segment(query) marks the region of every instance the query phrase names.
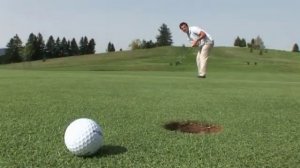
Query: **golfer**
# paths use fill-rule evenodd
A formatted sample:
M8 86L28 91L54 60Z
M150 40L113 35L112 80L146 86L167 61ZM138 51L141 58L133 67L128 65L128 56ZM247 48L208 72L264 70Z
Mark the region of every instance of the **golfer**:
M182 31L187 34L188 38L188 40L191 42L191 46L194 47L199 47L199 50L197 54L196 60L198 71L198 78L206 78L206 76L207 70L206 72L207 67L207 63L208 57L210 52L213 47L214 43L213 39L206 31L199 27L193 26L189 27L187 23L186 22L182 22L179 26Z

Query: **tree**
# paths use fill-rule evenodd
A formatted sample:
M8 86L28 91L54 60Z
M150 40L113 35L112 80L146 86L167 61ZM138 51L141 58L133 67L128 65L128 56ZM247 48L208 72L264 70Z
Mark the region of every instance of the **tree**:
M79 48L75 39L74 37L71 42L70 50L70 54L71 56L75 55L79 55L80 54L79 49Z
M80 47L79 45L80 55L82 55L87 54L88 48L88 39L85 35L85 37L82 37L80 41Z
M69 56L69 46L67 41L65 37L63 37L63 38L60 45L61 51L61 55L62 57L67 56Z
M68 55L66 56L71 56L71 43L69 39L67 42L67 47Z
M255 43L255 39L253 38L251 39L250 48L254 48Z
M83 55L84 53L84 39L82 36L79 43L79 49L80 55Z
M132 50L140 49L141 47L142 42L141 41L140 39L137 39L133 40L129 46L131 49Z
M45 43L43 39L43 37L40 32L37 37L36 51L37 59L41 59L45 60L46 56L45 58Z
M234 44L234 46L242 47L246 47L247 43L246 45L246 41L243 37L242 40L239 36L235 39Z
M153 48L157 45L151 40L149 41L143 40L140 47L141 48L146 49Z
M21 62L22 60L22 58L21 53L23 48L22 46L22 42L20 38L19 38L17 34L12 38L11 38L8 44L7 45L7 49L5 51L5 56L4 63L8 63Z
M246 47L246 43L247 44L245 39L243 37L242 39L239 46L242 47Z
M38 54L37 49L38 49L37 36L35 34L31 33L28 38L27 42L25 46L25 53L24 51L25 56L25 60L27 61L38 60L39 58L37 54Z
M264 50L266 53L266 49L263 41L261 37L259 36L255 37L257 38L251 40L251 43L248 43L248 47L250 48L250 52L253 52L253 50L259 50L259 54L262 55Z
M45 54L47 58L54 58L55 54L55 41L52 35L48 38L45 48Z
M94 40L95 39L91 39L88 44L88 54L95 54L95 48L96 44Z
M241 42L241 40L239 36L235 39L234 44L234 46L240 46Z
M261 37L259 36L258 35L254 41L254 48L256 49L260 49L261 50L265 49L264 43Z
M297 43L295 43L293 47L292 52L299 52L299 47Z
M263 51L265 48L264 43L260 36L257 36L256 40L255 38L255 43L254 44L255 48L259 50L259 55L263 55Z
M110 42L108 43L107 52L115 52L115 48L113 43Z
M58 57L62 56L61 43L61 41L59 37L58 36L55 42L54 57Z
M156 38L157 40L157 46L168 46L172 45L173 41L172 40L172 36L170 30L167 26L167 25L163 23L161 27L158 29L159 33L159 36L158 34Z

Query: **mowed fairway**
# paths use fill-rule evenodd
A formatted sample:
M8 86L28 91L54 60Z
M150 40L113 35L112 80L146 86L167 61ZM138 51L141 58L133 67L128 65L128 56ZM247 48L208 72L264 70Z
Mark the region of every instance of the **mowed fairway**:
M82 57L70 58L69 63L62 63L61 59L46 61L45 66L40 62L34 62L30 65L19 64L0 67L0 167L184 167L188 168L197 167L299 167L300 161L300 55L284 52L270 51L262 56L251 54L247 49L227 48L215 48L209 62L209 77L203 80L196 78L194 59L194 50L177 48L160 48L147 51L124 52L125 56L119 53L110 60L98 60L97 64L87 62L80 64L74 60ZM98 122L104 130L105 146L93 157L83 158L74 156L67 150L64 144L64 132L69 123L78 118L88 117ZM165 130L164 124L171 121L186 121L189 120L207 122L220 125L223 129L219 134L191 134ZM169 66L170 62L179 58L184 62L178 66ZM134 58L130 58L130 54L136 54ZM116 59L117 55L123 59ZM245 64L249 60L250 65ZM258 63L255 67L254 62Z

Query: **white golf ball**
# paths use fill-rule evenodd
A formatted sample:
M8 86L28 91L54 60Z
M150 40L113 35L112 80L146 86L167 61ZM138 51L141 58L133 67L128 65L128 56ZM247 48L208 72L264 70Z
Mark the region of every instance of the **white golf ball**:
M104 142L103 139L103 133L101 127L94 121L90 119L85 118L81 118L72 122L67 128L65 132L64 137L65 144L69 151L75 155L80 156L89 156L94 154L102 147Z

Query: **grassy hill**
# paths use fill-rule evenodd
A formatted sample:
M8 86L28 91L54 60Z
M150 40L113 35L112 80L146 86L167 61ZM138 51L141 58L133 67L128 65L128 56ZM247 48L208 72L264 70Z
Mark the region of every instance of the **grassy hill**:
M196 78L195 56L197 49L176 47L163 47L152 49L80 56L52 59L45 62L38 61L0 66L0 112L1 116L0 131L0 167L120 167L124 168L141 167L161 167L165 168L178 167L223 167L237 168L244 167L270 167L274 168L299 167L300 149L300 112L300 54L271 50L263 54L251 53L245 48L215 47L209 60L208 78L204 79ZM93 119L103 127L104 145L95 156L85 158L73 156L67 149L64 143L64 131L73 120L84 117ZM222 128L221 132L209 134L193 134L166 130L163 125L175 121L195 121L214 124ZM175 61L183 62L175 67Z
M0 68L38 70L69 70L92 71L170 71L191 71L195 70L195 57L197 49L193 48L173 47L159 47L161 48L148 49L110 53L105 53L92 55L76 56L52 59L48 59L46 62L38 61L5 65L0 66ZM259 55L257 51L250 53L248 48L215 47L213 50L209 60L209 67L210 71L217 71L224 70L235 71L239 70L252 71L289 72L300 72L300 54L298 53L270 50L262 55ZM179 63L177 67L175 63ZM256 69L253 68L254 65Z

